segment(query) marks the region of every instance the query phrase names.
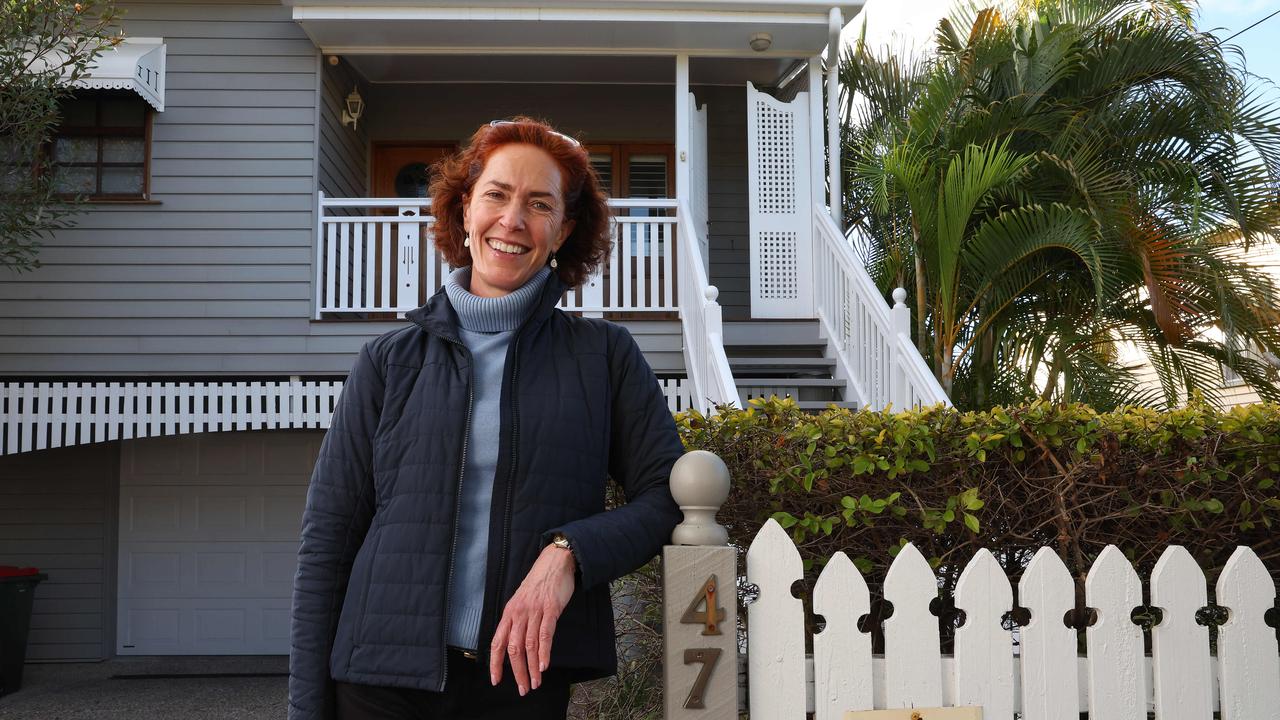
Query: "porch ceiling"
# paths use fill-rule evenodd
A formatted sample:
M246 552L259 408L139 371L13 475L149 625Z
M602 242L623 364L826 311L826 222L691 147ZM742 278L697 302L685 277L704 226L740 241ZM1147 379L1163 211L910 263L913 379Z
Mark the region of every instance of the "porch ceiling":
M832 7L841 7L846 23L857 12L862 2L824 3L708 0L704 2L657 2L653 0L620 0L616 2L533 3L496 0L464 6L430 2L407 4L345 0L282 0L293 7L293 17L323 52L347 55L370 54L514 54L665 55L677 53L746 57L807 57L823 51L829 36L827 11ZM770 33L773 45L763 53L751 50L749 40L756 33Z
M344 58L367 80L374 83L456 83L641 84L673 84L675 77L674 61L671 57L527 55L387 55L349 55ZM690 60L690 83L696 85L718 85L741 86L749 81L758 86L771 86L789 70L794 60L787 58L743 58L699 57Z

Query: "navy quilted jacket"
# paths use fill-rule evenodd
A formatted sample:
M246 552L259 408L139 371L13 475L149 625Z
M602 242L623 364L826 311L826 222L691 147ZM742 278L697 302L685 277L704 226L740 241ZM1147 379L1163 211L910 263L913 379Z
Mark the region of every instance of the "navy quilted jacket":
M347 381L319 455L307 497L293 601L289 696L290 719L333 717L332 680L442 691L446 681L445 628L457 507L470 411L470 355L458 337L456 316L442 291L409 316L414 325L379 337L364 347ZM648 561L667 541L680 515L667 487L670 469L683 450L662 392L636 344L624 329L603 321L569 316L554 308L564 286L552 275L536 308L512 340L506 360L500 427L470 427L470 433L499 433L500 450L494 490L481 644L486 649L505 605L553 533L562 532L572 540L579 572L576 589L556 628L551 663L584 680L615 672L614 635L607 583ZM622 484L628 503L604 512L606 476Z

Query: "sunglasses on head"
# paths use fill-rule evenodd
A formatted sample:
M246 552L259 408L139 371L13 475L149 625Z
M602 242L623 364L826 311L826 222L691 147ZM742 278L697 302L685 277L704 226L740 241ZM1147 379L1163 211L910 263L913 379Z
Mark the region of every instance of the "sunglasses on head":
M575 147L581 147L579 141L569 136L553 130L547 129L548 132L564 140ZM494 120L489 123L489 127L495 127L511 125L516 125L525 124L519 122L507 120Z

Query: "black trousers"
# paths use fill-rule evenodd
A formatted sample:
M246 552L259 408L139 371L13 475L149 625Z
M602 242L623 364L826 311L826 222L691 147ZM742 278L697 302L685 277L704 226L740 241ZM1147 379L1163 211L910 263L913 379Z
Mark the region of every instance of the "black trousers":
M444 692L344 683L336 683L336 720L501 720L516 718L523 720L565 720L570 695L571 684L563 672L551 668L543 674L542 686L521 697L508 667L504 669L503 678L497 686L490 685L488 666L450 649L448 653L448 676Z

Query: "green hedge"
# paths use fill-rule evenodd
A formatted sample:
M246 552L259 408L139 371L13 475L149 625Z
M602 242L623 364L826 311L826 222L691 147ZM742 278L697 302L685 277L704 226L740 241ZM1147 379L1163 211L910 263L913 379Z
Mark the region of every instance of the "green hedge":
M991 548L1015 577L1037 547L1051 544L1080 579L1105 545L1119 545L1145 577L1167 544L1186 545L1212 580L1238 544L1251 545L1274 575L1280 575L1280 487L1280 405L1261 404L1220 412L1201 402L1169 413L1134 407L1101 414L1086 406L1037 404L965 413L941 407L903 412L851 411L833 408L816 415L803 414L790 400L771 399L706 417L691 411L676 416L687 448L714 451L728 464L734 487L721 515L735 544L745 548L766 518L774 517L793 534L811 577L834 551L844 550L875 584L898 548L910 540L929 558L950 590L965 562L981 547Z

